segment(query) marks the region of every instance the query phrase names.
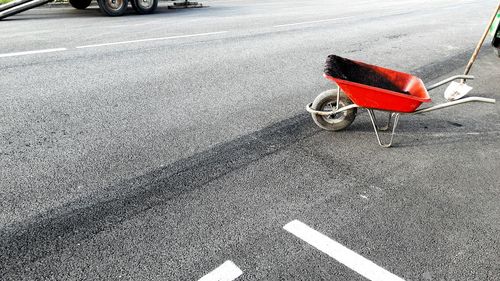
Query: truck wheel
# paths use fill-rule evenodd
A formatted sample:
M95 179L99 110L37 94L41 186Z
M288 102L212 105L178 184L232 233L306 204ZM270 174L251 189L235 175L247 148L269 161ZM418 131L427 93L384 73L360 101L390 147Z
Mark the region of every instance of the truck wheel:
M75 8L78 9L82 10L87 8L91 3L92 0L69 0L70 5Z
M124 14L127 8L128 4L128 0L98 0L98 4L99 6L101 11L107 15L112 16L120 16Z
M347 127L354 121L357 112L357 108L354 108L334 115L324 116L313 114L311 114L312 118L317 125L321 128L325 130L334 131L338 131L343 129ZM316 110L325 111L330 111L335 109L337 101L337 90L329 90L322 93L316 97L312 104L311 108ZM351 100L340 90L340 98L339 102L341 107L353 104Z
M131 3L134 10L139 14L148 14L153 13L156 9L158 4L158 0L131 0Z

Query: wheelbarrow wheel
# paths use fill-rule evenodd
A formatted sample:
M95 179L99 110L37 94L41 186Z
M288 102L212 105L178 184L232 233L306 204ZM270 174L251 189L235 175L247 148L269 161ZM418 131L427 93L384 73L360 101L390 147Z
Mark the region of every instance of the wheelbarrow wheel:
M356 107L337 114L325 116L315 114L311 114L314 121L320 128L331 131L338 131L344 129L350 125L354 120L356 116L357 111ZM315 110L324 111L330 111L336 109L337 97L337 90L336 89L332 90L328 90L322 93L316 97L312 104L311 108ZM340 91L339 107L343 107L349 105L354 103L346 96L344 92Z

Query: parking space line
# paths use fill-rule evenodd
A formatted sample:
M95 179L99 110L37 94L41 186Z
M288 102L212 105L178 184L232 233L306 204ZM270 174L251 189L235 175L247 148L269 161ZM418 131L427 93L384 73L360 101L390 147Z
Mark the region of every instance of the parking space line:
M154 41L166 40L173 39L186 38L203 36L207 36L221 34L229 32L227 31L220 31L218 32L214 32L195 34L187 35L183 35L164 37L150 38L134 40L124 41L105 43L80 46L75 47L78 49L85 48L90 48L117 45L135 43Z
M297 220L295 220L282 227L287 231L291 233L326 254L368 279L374 281L404 281L403 279L393 274L360 255L321 233L311 228L305 224Z
M293 23L277 25L273 26L274 27L283 27L292 26L309 24L326 22L335 21L339 20L346 19L354 18L354 16L350 16L348 17L344 17L327 19L321 20L309 21Z
M35 50L31 51L17 52L0 54L0 58L7 57L19 56L35 54L48 53L54 52L63 51L67 50L67 48L54 48L56 49L51 49Z
M217 268L212 271L201 278L199 281L231 281L237 278L241 275L243 274L243 273L240 268L237 267L232 261L228 260L229 261L226 261L221 265Z

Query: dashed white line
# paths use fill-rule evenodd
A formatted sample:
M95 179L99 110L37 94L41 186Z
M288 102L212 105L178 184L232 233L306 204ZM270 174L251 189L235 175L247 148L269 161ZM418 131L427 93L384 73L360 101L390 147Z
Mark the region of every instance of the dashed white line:
M284 24L278 25L273 26L275 27L283 27L292 26L309 24L326 22L335 21L339 20L346 19L354 18L354 16L350 16L348 17L344 17L327 19L311 21L300 22L294 23Z
M295 220L284 226L285 230L289 232L308 243L314 247L355 271L366 278L373 281L404 281L403 279L393 274L353 251L315 230L303 223L297 220Z
M167 40L171 39L188 38L193 37L208 36L226 33L229 31L221 31L219 32L214 32L195 34L187 35L183 35L164 37L150 38L134 40L105 43L89 45L80 46L76 47L77 49L99 47L117 45L135 43L154 41Z
M21 56L34 54L49 53L53 52L64 51L68 49L66 48L54 48L56 49L51 49L35 50L31 51L17 52L0 54L0 58L6 57Z
M212 271L201 278L199 281L231 281L237 278L241 275L243 274L243 273L240 268L237 267L232 261L228 260L229 261L226 261L221 265L217 268Z

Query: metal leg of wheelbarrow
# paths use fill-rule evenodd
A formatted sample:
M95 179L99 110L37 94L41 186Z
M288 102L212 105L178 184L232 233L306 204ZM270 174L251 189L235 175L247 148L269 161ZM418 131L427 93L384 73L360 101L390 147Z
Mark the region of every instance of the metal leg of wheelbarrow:
M399 113L390 113L388 124L380 129L378 127L376 123L376 118L374 113L372 109L367 109L377 138L377 140L380 146L387 148L392 146L392 143L395 132L396 127L397 127L400 115ZM379 131L384 131L388 129L389 129L390 125L391 118L394 114L394 123L393 123L391 135L389 143L384 144L382 143L379 135Z
M395 114L391 112L388 115L388 120L386 125L382 127L380 127L376 124L378 124L378 121L375 114L373 114L373 119L377 127L378 131L386 131L390 128L390 124L392 119L392 116Z

